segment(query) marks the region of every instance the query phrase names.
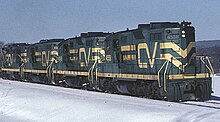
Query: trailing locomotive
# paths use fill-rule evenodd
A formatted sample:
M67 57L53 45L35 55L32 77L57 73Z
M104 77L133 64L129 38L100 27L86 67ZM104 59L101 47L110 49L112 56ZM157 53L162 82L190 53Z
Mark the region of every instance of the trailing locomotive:
M19 79L19 80L24 76L23 72L25 63L27 62L27 52L29 45L30 44L22 43L14 43L12 44L8 44L3 47L5 48L2 48L2 53L4 54L2 67L1 68L2 72L1 74L3 78L14 79ZM7 72L4 72L5 71Z
M90 74L94 72L94 64L95 62L99 63L103 62L100 60L105 58L104 43L106 36L110 35L109 33L97 32L89 32L87 33L82 33L80 37L71 38L67 39L59 44L59 60L56 66L56 73L55 73L57 81L58 81L63 85L75 87L82 87L89 84L91 85L94 83L90 84L90 80L92 82L94 81L89 79L94 79L92 75Z
M207 100L211 97L212 87L212 82L211 75L213 74L213 70L209 58L204 56L196 56L195 47L195 30L190 22L174 23L176 22L155 22L157 23L143 24L139 24L136 29L117 32L113 33L93 32L83 33L78 37L71 38L63 40L50 40L42 41L36 44L29 45L25 45L25 50L28 50L25 60L20 56L21 54L10 51L6 48L4 48L6 57L9 53L20 59L13 62L13 63L21 65L12 65L8 66L5 64L2 68L2 72L3 76L9 78L13 75L13 78L27 81L68 86L69 87L73 87L89 89L93 89L101 91L106 91L158 99L166 99L170 101L201 100ZM16 47L23 49L23 45ZM15 48L12 44L10 47Z
M56 62L58 55L58 46L60 42L64 41L64 39L52 39L48 40L42 40L38 43L33 44L29 46L28 53L29 54L28 57L29 61L26 63L25 68L25 79L32 82L35 82L49 84L55 84L54 74L53 73L54 68L53 67Z

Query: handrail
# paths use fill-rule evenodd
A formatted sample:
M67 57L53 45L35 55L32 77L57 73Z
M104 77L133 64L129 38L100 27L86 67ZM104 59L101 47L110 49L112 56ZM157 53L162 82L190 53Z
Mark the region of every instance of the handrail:
M166 74L169 63L169 61L167 61L167 63L164 73L164 91L167 92L166 83Z
M46 73L49 78L49 70L51 67L53 63L53 62L52 60L48 66L47 65L46 72Z
M93 79L93 73L95 66L97 62L97 60L95 60L95 61L91 68L89 69L88 74L88 80L93 82L94 77Z
M46 69L46 73L47 77L51 77L52 78L50 79L54 79L54 75L55 74L51 73L51 69L54 62L54 61L58 61L54 58L53 57L50 63ZM51 80L52 84L54 84L56 83L52 80Z
M168 60L166 60L159 70L158 73L158 83L159 89L161 86L160 81L160 77L159 74L160 76L160 71L161 71Z
M209 72L212 76L212 82L214 79L214 70L212 65L208 56L196 56L200 58L200 60L205 66L209 71ZM206 59L208 62L209 66L205 63L204 59ZM214 81L212 84L212 90L214 87Z
M97 76L98 72L97 68L95 69L96 71L95 75L96 73L95 77L96 76L95 78L97 79L95 79L97 82L98 78L98 74Z
M22 78L24 71L24 66L25 62L23 58L18 54L18 56L21 60L21 64L19 65L19 69L20 75Z
M201 59L200 60L205 66L209 71L212 75L213 73L212 69L210 69L210 67L206 64L204 60L204 56L199 58Z
M206 57L206 59L207 59L211 69L212 73L213 74L214 74L214 70L209 58L210 57Z
M159 70L158 73L158 84L159 88L161 88L160 79L160 73L161 71L164 67L166 64L165 70L163 76L164 84L163 82L164 87L163 85L164 89L164 91L167 92L166 83L166 73L168 68L169 62L169 60L166 60Z

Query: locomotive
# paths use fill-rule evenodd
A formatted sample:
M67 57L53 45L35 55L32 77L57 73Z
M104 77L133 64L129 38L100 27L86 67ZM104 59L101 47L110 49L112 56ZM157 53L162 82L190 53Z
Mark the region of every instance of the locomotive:
M113 33L95 32L81 33L81 36L65 39L58 39L42 40L38 43L30 44L19 43L7 45L2 49L5 56L2 68L1 69L2 77L6 78L39 83L59 85L69 87L79 88L131 95L159 99L165 99L169 101L204 100L210 99L212 91L212 76L214 72L210 61L207 56L196 56L195 43L195 30L190 22L152 22L149 24L139 24L136 29L121 31Z

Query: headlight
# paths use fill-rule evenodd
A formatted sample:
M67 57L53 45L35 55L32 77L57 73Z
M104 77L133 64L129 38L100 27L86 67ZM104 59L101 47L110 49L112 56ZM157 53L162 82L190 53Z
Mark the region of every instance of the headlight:
M182 38L185 38L185 34L184 35L183 33Z

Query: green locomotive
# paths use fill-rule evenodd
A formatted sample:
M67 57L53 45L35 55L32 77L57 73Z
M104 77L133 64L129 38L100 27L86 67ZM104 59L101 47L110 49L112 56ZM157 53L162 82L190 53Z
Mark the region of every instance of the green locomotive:
M14 44L9 44L5 45L2 49L2 53L4 54L2 68L1 66L2 73L2 77L5 78L7 77L9 79L17 79L21 80L21 79L24 75L24 68L25 64L27 61L27 53L29 45L30 44L24 43L12 43Z
M25 78L23 79L30 81L55 84L88 89L93 89L101 91L106 91L145 97L149 98L164 99L171 101L200 100L206 100L210 99L212 90L212 80L211 76L214 72L212 66L208 57L202 56L196 56L195 45L195 30L189 21L180 23L172 22L156 22L148 24L139 24L136 29L122 31L114 33L93 32L83 33L78 37L71 38L64 40L55 40L45 41L28 46L28 58L27 63L23 66L22 70L15 66L2 68L2 72L7 74L12 72L13 74L20 73L19 79Z
M98 69L99 67L98 77L108 84L112 84L111 81L116 82L117 89L122 93L150 97L154 97L164 99L164 98L170 101L189 100L206 100L211 97L212 87L212 81L210 75L214 73L210 62L207 57L196 57L195 46L195 29L191 26L189 22L176 23L166 22L157 22L159 23L140 24L137 29L118 32L113 34L106 39L105 51L106 55L106 62L99 64Z
M53 75L54 66L56 62L58 55L58 46L60 42L64 41L64 39L50 39L48 40L42 40L38 43L33 44L29 46L28 53L29 51L28 59L29 57L29 62L26 63L25 72L25 79L27 79L29 81L42 83L49 84L55 84L54 73Z
M110 33L96 32L89 32L87 33L83 33L78 37L66 39L66 40L59 44L59 49L60 47L59 53L60 61L58 61L57 68L57 73L56 77L57 76L61 84L64 85L75 87L82 87L86 84L88 85L93 77L91 74L92 73L94 68L92 68L95 62L99 63L106 58L105 57L105 53L104 48L105 40L108 35L110 35ZM66 82L61 82L64 81Z

